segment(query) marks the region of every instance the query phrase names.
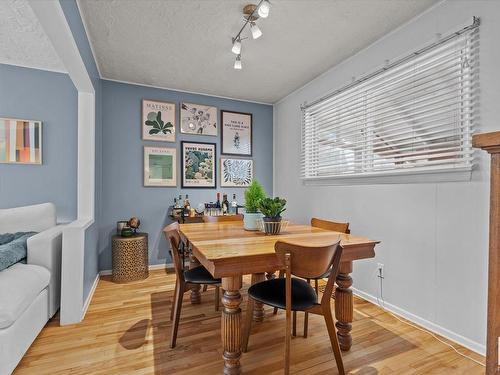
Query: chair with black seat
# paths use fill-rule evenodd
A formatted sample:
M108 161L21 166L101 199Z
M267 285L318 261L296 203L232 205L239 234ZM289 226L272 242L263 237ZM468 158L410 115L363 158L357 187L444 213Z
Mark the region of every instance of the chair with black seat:
M221 279L215 279L205 267L201 266L188 270L184 270L184 265L180 254L182 245L183 246L179 232L179 223L172 223L164 228L164 233L172 249L173 260L176 277L176 283L170 318L173 322L171 334L170 348L175 348L184 292L190 291L192 286L202 284L215 286L215 310L219 310L220 289Z
M248 345L255 301L281 309L286 310L285 363L285 374L289 374L290 361L291 317L292 312L301 311L324 316L339 374L344 374L343 363L332 313L330 296L334 286L335 279L338 273L342 251L339 240L313 244L302 242L292 242L278 241L275 245L275 250L280 263L285 270L285 278L272 279L255 284L248 289L248 301L243 338L242 351L246 353ZM313 287L303 279L311 279L318 278L326 272L330 270L328 281L320 303Z

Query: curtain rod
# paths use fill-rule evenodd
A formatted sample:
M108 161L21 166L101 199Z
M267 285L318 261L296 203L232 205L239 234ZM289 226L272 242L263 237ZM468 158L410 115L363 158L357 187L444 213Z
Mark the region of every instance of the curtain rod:
M480 23L480 18L475 16L474 15L472 24L465 27L421 49L395 61L375 71L360 78L345 86L309 103L305 103L301 106L301 110L304 110L312 106L332 97L382 73L392 68L402 64L413 58L442 44L463 34L468 31L479 27Z

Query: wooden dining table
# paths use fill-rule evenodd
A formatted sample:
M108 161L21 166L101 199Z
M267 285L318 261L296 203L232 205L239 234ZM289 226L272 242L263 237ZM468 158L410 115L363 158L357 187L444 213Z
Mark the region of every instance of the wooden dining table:
M198 261L216 278L221 278L223 292L222 303L224 307L221 316L221 333L225 375L241 374L241 365L240 365L242 334L240 305L242 301L240 290L242 286L242 276L252 274L252 284L266 279L266 272L270 275L280 268L274 249L277 240L306 241L312 245L330 240L334 242L340 237L343 254L339 273L336 279L335 302L335 311L337 332L341 349L345 351L350 350L352 343L351 333L353 316L352 276L353 261L375 257L375 246L380 242L362 237L322 229L306 225L290 224L278 235L267 235L259 231L247 231L243 229L243 222L228 222L189 224L180 224L180 232L183 239L191 247L194 260L192 266L196 266ZM264 315L262 304L256 304L254 312L254 320L262 320ZM200 303L199 288L192 290L191 303Z

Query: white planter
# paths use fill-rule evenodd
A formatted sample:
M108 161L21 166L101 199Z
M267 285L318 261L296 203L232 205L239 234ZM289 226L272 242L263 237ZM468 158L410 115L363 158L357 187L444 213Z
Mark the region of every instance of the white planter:
M252 231L259 230L259 227L258 220L262 219L263 215L262 213L245 213L244 216L243 220L244 224L244 229L247 230Z

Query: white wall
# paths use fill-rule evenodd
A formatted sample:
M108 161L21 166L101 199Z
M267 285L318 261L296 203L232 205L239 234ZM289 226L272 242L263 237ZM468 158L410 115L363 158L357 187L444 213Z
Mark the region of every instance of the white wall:
M355 262L353 277L355 288L366 297L379 295L379 286L376 271L377 262L385 263L384 300L396 311L477 351L484 353L486 330L486 304L489 184L489 164L487 155L477 151L478 166L473 173L471 182L334 186L305 186L299 178L300 154L300 103L311 101L350 82L353 76L358 77L383 65L385 60L403 56L435 40L437 33L445 34L472 22L473 15L481 17L480 36L480 128L476 131L485 132L500 129L500 1L471 1L454 0L442 2L282 100L275 105L275 194L286 197L289 201L287 216L293 220L306 223L313 216L350 222L353 234L358 234L382 241L376 249L376 259Z

